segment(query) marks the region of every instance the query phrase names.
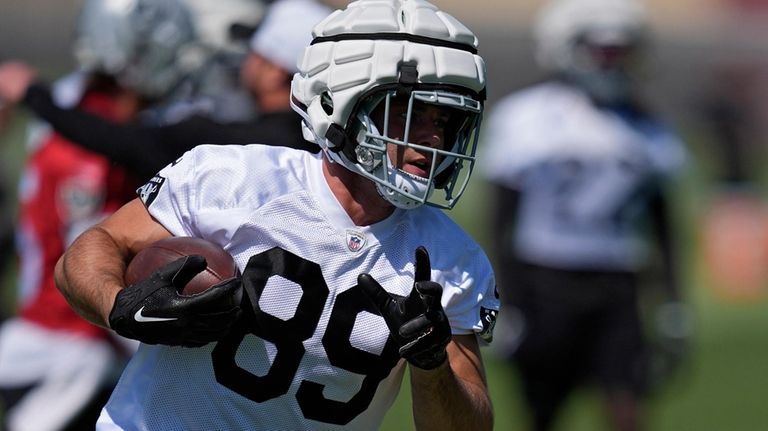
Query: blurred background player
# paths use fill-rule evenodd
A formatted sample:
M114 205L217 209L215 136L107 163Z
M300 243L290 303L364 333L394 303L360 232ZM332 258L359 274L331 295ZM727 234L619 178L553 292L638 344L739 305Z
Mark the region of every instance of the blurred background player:
M248 121L254 118L257 113L257 109L247 90L241 84L239 77L240 67L248 53L249 39L262 20L268 0L182 0L192 15L197 37L192 49L195 58L192 62L197 66L187 79L183 80L172 96L150 111L157 124L172 124L194 115L198 115L223 122ZM144 123L150 123L146 117Z
M290 81L297 68L298 58L311 39L311 28L331 12L329 8L313 0L281 0L271 4L257 30L250 39L250 51L241 62L239 73L241 86L248 94L258 114L247 121L228 122L208 115L205 110L189 111L190 115L172 124L145 121L118 125L78 110L63 109L52 102L45 87L35 80L35 71L28 67L26 72L6 79L16 81L16 85L27 88L22 100L25 106L47 121L58 131L79 145L103 155L125 167L142 180L147 180L186 151L199 144L260 143L293 147L313 152L318 152L317 146L303 139L300 126L301 118L290 107ZM206 106L208 99L204 97L201 104ZM166 118L173 109L166 109ZM184 103L189 108L196 103ZM0 78L4 68L0 64Z
M659 122L639 98L640 61L649 38L645 12L640 3L628 0L554 0L544 7L535 26L537 61L554 77L501 99L491 116L481 158L485 176L495 187L493 230L502 297L505 304L498 340L521 374L524 397L531 413L532 430L554 429L558 413L571 392L582 383L595 383L603 392L612 429L631 430L642 428L640 400L648 386L649 362L637 286L657 263L664 288L665 335L679 337L681 307L677 267L669 209L667 181L684 166L685 150L675 134Z
M79 430L92 428L101 407L111 392L121 368L137 344L87 322L74 313L53 283L54 265L65 249L82 231L104 218L132 198L138 182L124 170L103 157L78 147L42 123L30 126L28 156L19 188L20 212L17 230L17 245L20 264L17 315L7 320L0 329L0 394L4 405L3 430ZM183 5L175 0L127 2L104 0L89 0L82 7L76 42L80 70L57 82L52 97L60 106L77 108L111 122L122 123L133 121L149 103L161 101L186 74L177 65L177 53L196 38L192 18ZM0 100L12 103L20 98L26 88L14 85L18 80L0 78ZM3 67L3 77L24 74L27 66L10 62ZM105 44L112 48L86 52L84 47ZM104 20L95 26L97 16Z

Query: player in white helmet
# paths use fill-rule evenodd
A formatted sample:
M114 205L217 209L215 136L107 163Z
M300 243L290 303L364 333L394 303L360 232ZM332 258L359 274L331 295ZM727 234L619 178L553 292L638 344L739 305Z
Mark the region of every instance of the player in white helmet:
M142 181L148 180L160 169L200 143L221 144L243 144L258 143L287 146L319 153L319 146L303 139L299 115L290 106L291 77L298 70L296 62L311 39L312 26L330 13L330 8L314 0L282 0L271 4L258 28L251 36L247 55L239 60L239 83L237 90L215 77L229 67L218 61L219 53L239 57L239 42L231 42L229 48L223 45L210 48L211 61L187 78L181 89L173 92L169 102L152 106L151 114L143 110L141 120L128 124L116 124L78 110L65 109L54 104L44 83L36 79L36 72L28 66L9 75L4 64L0 64L0 95L12 92L16 95L6 98L11 103L19 102L49 123L58 132L84 148L104 155L114 162L126 168ZM259 113L247 121L222 121L235 111L245 114L236 101L243 92L249 104L255 106ZM208 90L185 93L191 81L202 84ZM207 41L191 41L193 46L223 44L209 35ZM247 22L242 15L239 21ZM230 19L237 18L230 12Z
M134 89L145 98L158 100L169 95L186 76L199 65L192 51L197 37L192 16L187 8L178 0L87 0L83 5L78 20L75 42L75 55L80 67L87 71L99 71L113 76L125 86Z
M551 79L520 90L498 101L490 117L481 157L483 174L494 187L493 234L505 309L500 352L517 365L534 430L554 429L559 412L572 391L586 381L597 384L604 393L613 429L632 430L642 426L641 400L649 386L648 346L638 308L638 284L654 262L659 262L670 310L681 311L673 226L669 214L669 182L685 164L684 144L640 100L642 54L649 35L647 16L642 4L633 0L554 0L545 4L535 24L536 57L543 70L553 75ZM674 349L684 332L667 331Z
M598 103L612 104L631 100L635 97L636 85L643 69L639 63L649 35L647 12L640 1L632 0L609 1L603 0L556 0L548 3L538 16L534 26L534 36L536 44L536 59L543 70L556 75L580 87Z
M56 281L75 309L91 321L143 341L99 418L98 429L191 429L377 429L397 395L407 365L410 369L414 419L417 429L491 430L493 419L478 339L490 340L498 307L493 270L480 247L436 206L454 206L471 168L485 86L485 70L474 35L454 18L424 0L361 0L331 14L316 26L293 80L293 105L302 114L306 135L324 150L319 154L268 146L199 146L159 172L142 190L141 198L128 204L98 226L82 234L59 262ZM243 277L190 298L177 295L175 285L202 269L200 260L182 258L130 287L122 281L126 261L148 244L171 235L202 237L220 244L234 256Z
M387 31L391 23L384 22L378 27L350 13L316 29L316 38L305 54L300 73L293 82L293 106L304 118L305 135L320 145L329 159L375 182L380 194L389 202L400 208L410 208L426 203L448 208L453 206L463 191L474 163L475 147L485 95L484 65L476 53L477 40L473 34L458 22L442 13L436 16L445 20L439 30L432 29L425 21L398 22L402 32L412 31L414 36L377 43L374 51L363 34ZM446 127L446 141L439 149L407 132L415 130L414 113L431 107L439 109ZM428 152L430 164L423 167L427 175L414 175L396 166L388 151L402 151L408 147ZM435 39L435 46L428 49L417 43L422 37ZM392 134L390 128L397 123L404 125L404 136ZM338 58L328 59L329 51L342 50ZM361 51L358 56L347 53ZM357 4L349 9L355 12ZM377 116L384 121L376 122Z
M258 115L258 107L254 104L248 89L243 86L239 78L240 68L249 52L248 42L264 16L266 5L264 0L181 0L191 12L197 36L195 47L198 66L184 82L183 86L163 108L160 117L167 117L166 122L175 123L194 115L203 116L223 123L251 121Z

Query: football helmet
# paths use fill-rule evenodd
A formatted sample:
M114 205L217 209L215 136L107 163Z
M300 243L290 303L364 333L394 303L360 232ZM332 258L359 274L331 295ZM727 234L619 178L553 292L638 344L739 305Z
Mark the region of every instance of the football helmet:
M76 29L74 55L81 69L90 72L102 72L113 76L122 84L149 98L160 98L167 94L190 72L200 64L195 61L191 48L196 37L192 16L180 0L86 0L80 12Z
M453 207L466 188L475 160L475 152L485 98L486 78L484 61L477 53L478 41L474 34L455 18L425 0L358 0L335 12L314 27L312 43L305 50L292 83L291 105L302 117L305 138L318 144L330 160L374 182L383 198L399 208L412 208L426 204L448 209ZM399 168L392 155L411 147L422 155L417 175ZM424 126L422 115L430 111L440 128L439 144L416 137Z
M265 0L182 0L187 5L193 16L200 43L214 52L225 53L243 57L247 52L249 39L263 18L265 11Z
M647 38L648 29L647 14L642 4L635 0L551 0L540 13L534 26L534 34L536 42L536 58L542 69L559 74L583 88L596 101L609 103L623 101L630 97L639 52Z

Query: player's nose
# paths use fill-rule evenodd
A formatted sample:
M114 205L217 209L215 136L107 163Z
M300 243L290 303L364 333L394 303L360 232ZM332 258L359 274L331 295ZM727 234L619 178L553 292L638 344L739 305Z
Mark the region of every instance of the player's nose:
M413 134L413 142L419 145L432 148L441 148L443 143L442 135L443 136L442 130L430 121L423 121Z

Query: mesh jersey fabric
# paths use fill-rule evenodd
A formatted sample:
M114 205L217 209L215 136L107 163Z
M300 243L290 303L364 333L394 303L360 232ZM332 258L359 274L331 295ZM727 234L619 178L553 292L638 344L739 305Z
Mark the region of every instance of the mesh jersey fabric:
M128 366L100 419L100 430L113 428L179 430L202 429L376 429L397 395L405 368L386 326L356 286L357 275L367 271L390 292L404 296L410 292L413 281L415 248L423 244L430 253L433 279L444 286L442 302L455 335L484 331L483 310L498 310L494 276L487 258L479 246L441 211L430 207L397 211L385 220L367 227L355 226L335 199L323 177L321 156L296 150L255 145L214 147L198 146L162 171L139 192L152 215L176 236L198 236L220 244L233 255L243 274L247 292L260 291L256 322L239 328L223 340L196 349L142 345Z
M638 230L646 196L678 173L686 159L684 145L673 132L651 117L630 118L614 110L597 108L582 92L567 84L551 81L534 86L508 96L500 101L489 118L486 137L478 158L481 171L490 182L521 192L520 210L513 247L521 258L530 263L564 269L584 269L633 271L645 263L646 245Z

